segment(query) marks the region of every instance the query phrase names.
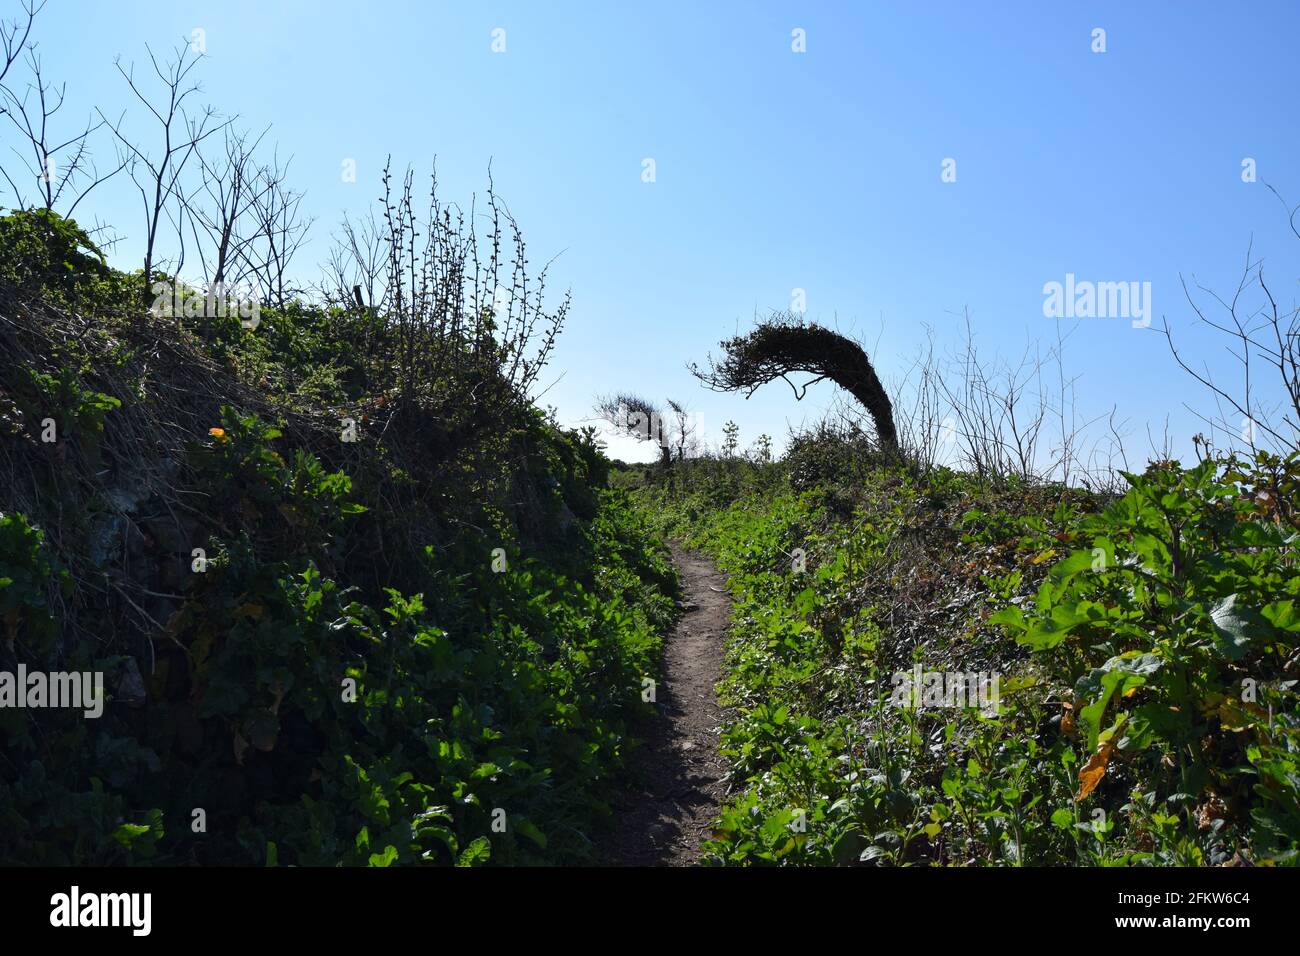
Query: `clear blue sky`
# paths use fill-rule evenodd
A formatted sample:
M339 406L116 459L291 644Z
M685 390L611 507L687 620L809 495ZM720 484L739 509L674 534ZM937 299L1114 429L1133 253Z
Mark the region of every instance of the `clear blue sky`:
M535 264L557 253L552 289L573 288L575 306L546 381L559 380L545 397L567 423L588 417L595 394L623 388L685 400L714 441L729 417L741 425L742 444L814 417L831 392L823 383L800 405L780 382L750 400L703 391L684 369L763 310L789 306L793 288L806 289L808 315L863 338L886 380L903 369L929 325L943 347L954 343L960 311L969 308L981 348L1018 357L1028 339L1054 340L1058 321L1043 316L1043 283L1066 278L1151 282L1156 325L1166 315L1193 351L1214 341L1193 331L1179 272L1230 293L1252 238L1284 307L1296 299L1300 249L1271 193L1240 178L1243 157L1255 158L1260 176L1300 203L1300 137L1295 70L1300 8L1296 3L1102 2L1017 3L551 2L120 2L51 0L36 30L47 72L69 83L69 112L121 108L129 100L112 58L143 63L145 42L159 50L205 30L204 98L254 128L270 123L318 222L306 258L319 259L343 210L360 210L376 197L384 156L425 169L436 154L444 198L463 200L484 188L487 168L525 230ZM1067 356L1085 412L1116 406L1131 423L1135 459L1145 454L1147 422L1158 431L1168 413L1180 450L1199 425L1180 403L1208 404L1168 357L1162 337L1120 318L1073 321ZM93 211L130 237L140 213L120 182L93 203ZM350 156L358 163L358 183L341 182L340 163ZM957 182L941 182L943 159L956 159ZM807 53L790 50L794 28L806 30ZM505 29L506 53L493 54L491 30ZM1090 50L1095 27L1106 29L1106 53ZM656 160L656 182L641 182L643 158ZM136 255L128 239L121 264Z

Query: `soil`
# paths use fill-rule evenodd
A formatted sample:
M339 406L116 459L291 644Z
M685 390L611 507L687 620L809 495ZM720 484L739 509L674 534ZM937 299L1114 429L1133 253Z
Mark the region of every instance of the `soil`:
M644 744L633 757L633 772L638 784L614 803L615 828L605 841L601 858L606 864L620 866L691 866L699 860L701 844L709 837L725 792L725 765L717 750L722 712L714 690L721 673L725 639L730 618L731 602L724 577L706 557L672 545L672 558L682 577L681 617L665 640L663 655L663 679L656 687L657 716L637 731Z

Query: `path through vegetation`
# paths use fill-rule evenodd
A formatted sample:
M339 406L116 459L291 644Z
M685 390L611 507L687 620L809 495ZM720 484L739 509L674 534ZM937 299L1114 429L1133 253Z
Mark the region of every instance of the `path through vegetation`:
M659 716L641 731L646 742L636 758L635 784L615 806L616 826L605 847L605 862L624 866L691 865L699 859L701 844L707 839L723 795L724 764L718 753L718 730L721 714L714 688L720 676L731 603L724 577L705 556L673 546L671 555L682 576L682 616L664 644L663 681L655 688Z

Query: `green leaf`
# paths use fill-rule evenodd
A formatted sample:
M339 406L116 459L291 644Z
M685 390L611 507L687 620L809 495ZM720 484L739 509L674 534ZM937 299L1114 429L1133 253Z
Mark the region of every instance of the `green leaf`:
M1259 613L1249 608L1237 605L1238 594L1234 593L1217 604L1209 611L1216 637L1216 646L1224 655L1233 660L1238 660L1243 656L1255 638L1268 636Z
M1088 705L1080 706L1077 719L1086 732L1089 753L1095 752L1101 735L1100 723L1109 702L1116 695L1121 697L1131 689L1145 684L1148 676L1157 672L1164 662L1154 654L1142 654L1132 651L1110 659L1101 667L1080 678L1075 687L1075 696L1077 702L1089 701Z
M1293 633L1300 632L1300 607L1292 600L1274 601L1261 608L1261 616L1276 628L1280 630Z
M124 847L130 848L137 838L149 832L150 828L148 825L123 823L116 828L112 835L113 839Z
M471 867L486 862L490 856L491 848L490 843L486 837L480 836L470 843L456 861L456 867Z
M1144 533L1135 533L1132 537L1132 545L1145 566L1163 578L1172 573L1172 559L1168 546L1161 540L1152 535Z
M1047 617L1034 620L1029 626L1025 634L1017 637L1017 642L1028 646L1035 650L1048 650L1057 646L1067 637L1072 629L1089 620L1085 607L1082 612L1078 607L1070 607L1066 605L1056 605ZM1084 601L1081 605L1088 605L1094 603Z
M1023 613L1019 607L1012 605L996 612L987 619L990 624L1001 624L1010 631L1018 633L1023 632L1026 627Z
M521 818L517 818L513 823L515 829L522 835L526 837L540 848L545 849L548 842L547 838L542 831L529 820Z
M1063 594L1070 580L1082 571L1091 571L1094 559L1092 549L1074 551L1065 558L1054 565L1049 572L1049 579L1055 584L1053 597L1058 597Z
M387 845L382 854L378 853L369 855L369 866L374 867L390 867L398 858L398 851L396 847L392 845Z
M847 866L860 857L861 853L867 842L866 837L855 829L851 829L840 835L831 850L831 855L836 865Z

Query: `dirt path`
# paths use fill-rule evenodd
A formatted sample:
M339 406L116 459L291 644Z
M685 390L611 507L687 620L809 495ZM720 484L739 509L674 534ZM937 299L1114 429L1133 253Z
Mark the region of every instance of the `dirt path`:
M614 806L616 829L605 842L602 857L607 864L629 866L688 866L698 861L700 844L708 838L725 790L720 780L726 769L718 753L718 729L721 712L713 689L720 676L731 602L725 590L725 578L704 556L672 546L672 557L681 574L683 615L665 642L663 680L655 689L659 715L639 732L646 744L636 755L636 783Z

